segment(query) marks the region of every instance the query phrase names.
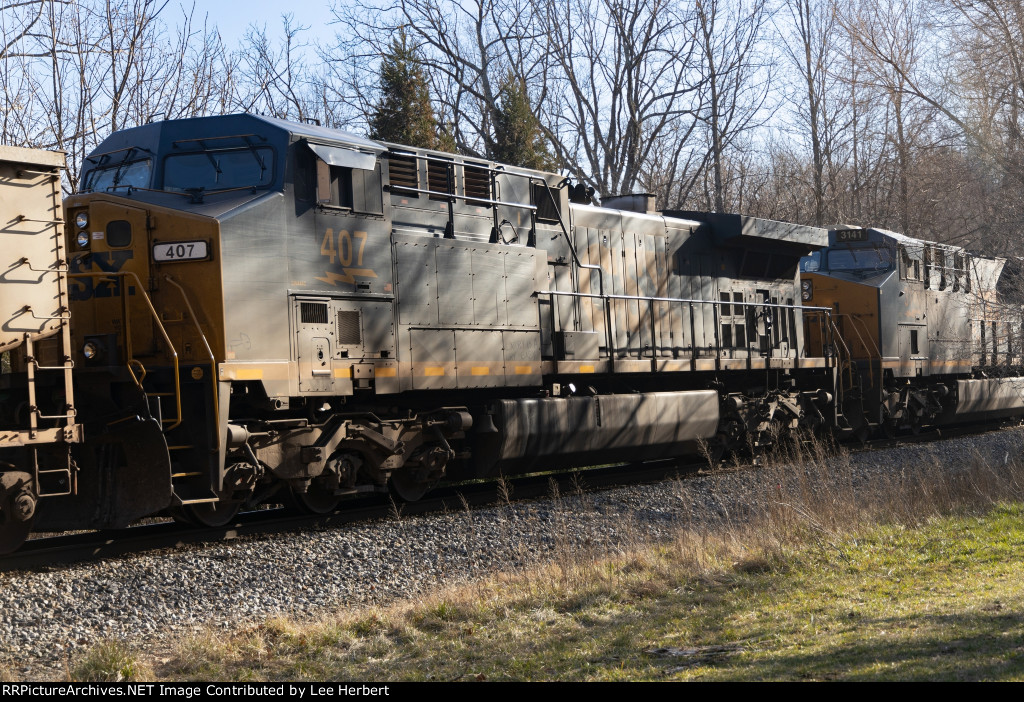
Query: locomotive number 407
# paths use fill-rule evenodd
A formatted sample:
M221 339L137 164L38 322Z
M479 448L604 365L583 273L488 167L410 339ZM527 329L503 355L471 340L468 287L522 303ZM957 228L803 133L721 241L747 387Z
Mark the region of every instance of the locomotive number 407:
M189 260L204 260L209 257L208 242L200 240L195 241L187 241L167 242L155 244L153 248L153 259L158 262L173 262Z

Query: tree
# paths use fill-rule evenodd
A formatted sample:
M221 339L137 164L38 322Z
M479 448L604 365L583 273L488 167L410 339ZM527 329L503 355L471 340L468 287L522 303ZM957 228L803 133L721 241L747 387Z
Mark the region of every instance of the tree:
M708 141L711 173L709 202L716 212L727 212L727 197L730 184L725 177L730 148L760 124L761 111L767 100L772 80L773 58L764 55L761 39L762 26L769 17L769 7L766 0L738 0L730 5L720 0L706 0L696 4L696 40L702 53L702 69L704 74L701 118L704 123Z
M500 86L499 91L502 96L495 117L492 158L500 163L541 170L553 170L556 166L555 160L550 153L548 143L540 129L539 123L531 107L525 84L509 70Z
M438 146L437 123L431 103L427 79L415 48L409 46L406 33L400 30L398 37L391 41L389 53L382 57L380 72L380 95L373 112L369 118L370 138L424 148L434 148Z
M833 6L834 0L787 0L785 7L787 11L786 23L791 29L783 35L780 45L784 54L801 77L802 90L796 90L794 98L800 130L810 148L812 160L812 183L814 202L814 225L821 226L826 224L826 200L834 194L834 183L827 182L834 171L833 157L840 124L842 88L835 77L837 64L841 57L836 48L838 34Z

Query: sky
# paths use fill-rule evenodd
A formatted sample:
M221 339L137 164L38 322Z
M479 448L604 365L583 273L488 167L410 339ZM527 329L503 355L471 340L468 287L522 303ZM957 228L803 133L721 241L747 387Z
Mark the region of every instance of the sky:
M335 27L328 24L334 19L330 9L330 0L292 0L286 3L275 0L195 0L195 24L201 24L203 13L208 16L210 24L215 24L220 30L226 45L229 49L235 48L250 24L265 25L270 36L276 36L280 33L282 12L292 12L294 24L311 28L305 35L307 40L311 42L317 39L326 40L334 36ZM187 0L183 0L183 7L189 7ZM169 21L173 14L168 14Z

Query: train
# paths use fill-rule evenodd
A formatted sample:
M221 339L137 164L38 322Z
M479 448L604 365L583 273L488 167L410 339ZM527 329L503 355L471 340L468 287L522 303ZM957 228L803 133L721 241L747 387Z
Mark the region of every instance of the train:
M647 193L602 198L561 175L369 139L312 124L243 114L156 122L112 133L85 159L77 192L60 203L61 154L0 149L2 229L0 425L0 553L15 551L32 531L123 528L144 517L167 515L190 525L224 526L243 509L282 503L312 514L330 513L349 497L389 491L406 500L417 500L438 484L598 464L761 449L791 436L828 432L853 438L1024 413L1023 342L1019 310L1005 294L1019 265L882 230L849 226L826 229L733 214L661 210Z

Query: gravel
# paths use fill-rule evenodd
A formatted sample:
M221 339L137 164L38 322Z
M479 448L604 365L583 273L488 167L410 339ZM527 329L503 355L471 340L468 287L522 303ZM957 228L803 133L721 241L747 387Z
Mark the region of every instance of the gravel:
M557 546L610 549L639 534L649 538L667 537L682 524L714 526L745 511L777 490L760 471L737 470L654 484L437 515L403 518L324 531L274 535L56 568L43 572L0 573L0 664L22 679L63 678L68 662L85 648L105 639L123 639L151 645L202 626L230 628L278 614L299 618L314 617L348 607L416 598L445 585L536 563L552 556ZM1019 456L1024 429L1016 428L979 435L851 454L850 482L866 484L881 473L908 472L915 466L964 465L970 456L982 456L993 466Z

